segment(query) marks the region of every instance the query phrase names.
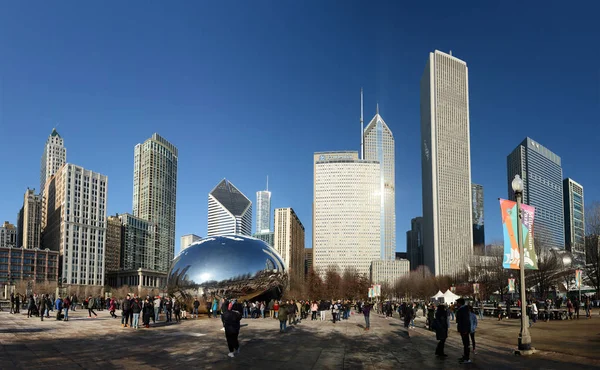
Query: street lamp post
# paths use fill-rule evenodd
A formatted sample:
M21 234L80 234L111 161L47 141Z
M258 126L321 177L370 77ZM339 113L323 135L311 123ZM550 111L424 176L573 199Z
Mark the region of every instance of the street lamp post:
M520 283L521 307L521 327L518 339L518 350L514 353L524 355L533 353L533 350L531 346L531 338L528 325L526 311L527 303L525 277L525 257L522 230L522 212L521 208L523 189L523 182L519 175L516 175L512 182L512 188L515 194L517 206L517 240L519 249Z

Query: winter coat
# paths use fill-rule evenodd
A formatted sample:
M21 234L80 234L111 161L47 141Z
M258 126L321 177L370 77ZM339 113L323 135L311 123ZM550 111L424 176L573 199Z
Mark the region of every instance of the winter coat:
M476 328L477 328L478 321L477 316L474 312L470 312L470 333L475 333Z
M135 301L131 302L131 309L133 314L140 314L140 313L142 309L141 302L140 304L139 300L133 300Z
M448 327L449 329L448 320L448 312L444 309L442 310L437 310L435 314L435 319L434 326L436 333L436 340L443 340L447 339L448 335Z
M222 315L225 331L227 333L239 333L240 329L241 314L237 311L231 310L226 310Z
M287 305L284 305L280 306L278 315L279 321L286 321L288 318L288 307Z
M469 307L463 304L456 312L456 316L457 328L458 332L463 333L471 333L471 324Z

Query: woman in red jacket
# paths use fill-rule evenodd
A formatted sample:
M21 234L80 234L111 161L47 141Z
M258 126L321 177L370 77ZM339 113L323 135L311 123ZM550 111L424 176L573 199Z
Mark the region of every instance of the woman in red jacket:
M110 299L109 308L109 312L113 318L117 318L117 315L115 314L116 308L116 303L114 298L112 298Z

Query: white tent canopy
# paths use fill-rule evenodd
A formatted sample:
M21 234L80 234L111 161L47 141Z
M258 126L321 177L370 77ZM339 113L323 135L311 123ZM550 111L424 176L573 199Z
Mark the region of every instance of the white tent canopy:
M450 290L448 290L443 294L444 302L447 304L455 302L456 300L460 298L461 297L455 294Z
M444 295L441 291L440 289L437 294L432 297L432 299L439 299L444 297Z

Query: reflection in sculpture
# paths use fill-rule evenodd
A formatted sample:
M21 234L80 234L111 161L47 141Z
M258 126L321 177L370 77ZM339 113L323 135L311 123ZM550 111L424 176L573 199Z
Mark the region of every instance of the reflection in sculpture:
M282 258L275 250L262 241L257 239L238 235L232 235L207 238L194 243L180 253L174 260L168 275L168 292L186 303L196 297L207 299L222 298L245 300L280 298L287 283L287 276Z

